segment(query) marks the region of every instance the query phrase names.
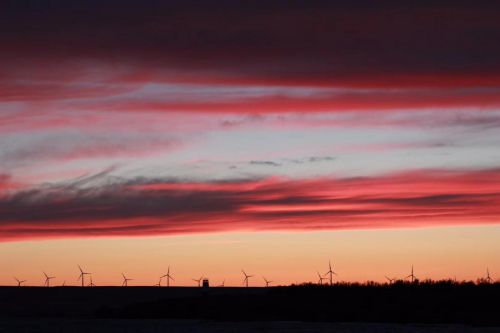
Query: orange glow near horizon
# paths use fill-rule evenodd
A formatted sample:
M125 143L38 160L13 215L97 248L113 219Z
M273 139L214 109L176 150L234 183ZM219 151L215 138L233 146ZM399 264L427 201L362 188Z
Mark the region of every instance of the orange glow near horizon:
M78 285L78 263L87 272L92 273L94 283L100 286L122 284L121 272L131 279L130 286L152 286L157 283L159 276L166 274L167 268L171 265L172 286L195 286L194 278L208 277L212 286L220 285L225 278L227 286L241 286L244 278L241 269L256 276L250 280L250 286L264 286L264 276L278 285L318 281L316 271L325 274L330 259L333 270L339 275L334 281L363 282L369 280L384 282L384 275L401 278L409 274L413 264L417 278L443 279L455 277L459 280L475 280L484 276L487 266L495 281L500 275L498 256L500 252L500 225L421 229L334 231L290 233L233 233L143 238L112 238L2 243L0 253L2 267L0 285L15 285L14 277L25 280L27 286L42 286L44 281L43 271L57 278L51 281L52 286L61 285L65 280L67 285Z

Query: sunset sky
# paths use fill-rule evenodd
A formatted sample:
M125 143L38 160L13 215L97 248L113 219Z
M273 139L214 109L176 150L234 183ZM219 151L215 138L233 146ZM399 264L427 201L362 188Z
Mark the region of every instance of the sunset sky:
M409 275L413 263L416 277L472 279L485 276L487 266L494 280L500 277L500 5L492 1L310 1L133 1L129 0L47 1L1 1L0 6L0 285L15 284L14 276L28 280L27 285L42 285L45 271L56 278L51 285L78 285L78 264L91 273L97 285L122 285L121 272L134 279L129 285L154 285L170 264L175 285L196 285L191 279L206 275L212 284L243 285L242 269L255 276L249 285L264 286L263 276L277 284L317 281L317 272L326 273L330 259L338 281L385 281L384 275L401 278Z

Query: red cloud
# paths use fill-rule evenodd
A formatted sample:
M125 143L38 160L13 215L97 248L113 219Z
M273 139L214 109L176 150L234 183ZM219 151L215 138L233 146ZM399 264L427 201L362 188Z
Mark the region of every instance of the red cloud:
M295 180L276 178L253 181L242 181L215 183L182 183L160 180L122 181L118 184L98 186L96 180L107 175L94 175L88 183L83 179L63 185L20 192L0 200L0 217L3 222L0 228L0 239L4 241L40 238L147 236L238 231L301 231L345 229L410 228L498 223L500 215L500 169L471 171L420 170L377 177L369 177L338 179L332 178Z
M208 99L204 96L198 96L195 92L190 101L152 99L147 97L131 99L125 97L108 101L70 103L69 107L85 110L136 112L152 111L157 112L201 112L227 114L250 114L281 113L357 111L362 110L379 111L409 109L482 107L488 109L500 107L500 94L497 89L445 90L408 90L400 89L391 91L377 90L366 90L309 94L308 96L265 96L252 98L228 96L224 94L212 96Z
M10 176L11 175L0 174L0 200L2 200L7 199L10 193L17 190L21 190L23 189L23 185L17 182L13 182Z
M20 189L23 187L18 183L16 183L11 181L11 177L9 175L1 174L0 175L0 192L4 190L9 190Z

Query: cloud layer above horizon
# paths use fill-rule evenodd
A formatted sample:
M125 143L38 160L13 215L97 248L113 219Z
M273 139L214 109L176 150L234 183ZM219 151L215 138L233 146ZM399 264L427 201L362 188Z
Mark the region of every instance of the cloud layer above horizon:
M0 3L0 221L0 241L67 237L138 236L237 231L398 228L497 223L500 155L500 45L500 6L490 1L453 1L404 3L390 1L276 1L100 1L9 1Z

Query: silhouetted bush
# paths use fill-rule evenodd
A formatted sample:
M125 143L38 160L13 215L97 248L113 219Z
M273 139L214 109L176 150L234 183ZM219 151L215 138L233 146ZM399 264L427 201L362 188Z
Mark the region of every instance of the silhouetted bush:
M340 282L333 285L319 285L308 283L304 284L270 288L267 295L255 295L221 296L166 299L160 301L133 305L119 309L117 316L121 318L167 318L204 319L238 321L294 320L309 321L424 323L452 323L472 325L500 326L500 283L490 283L457 282L450 280L435 281L429 280L411 282L399 280L390 285L368 281L364 283L352 283Z

